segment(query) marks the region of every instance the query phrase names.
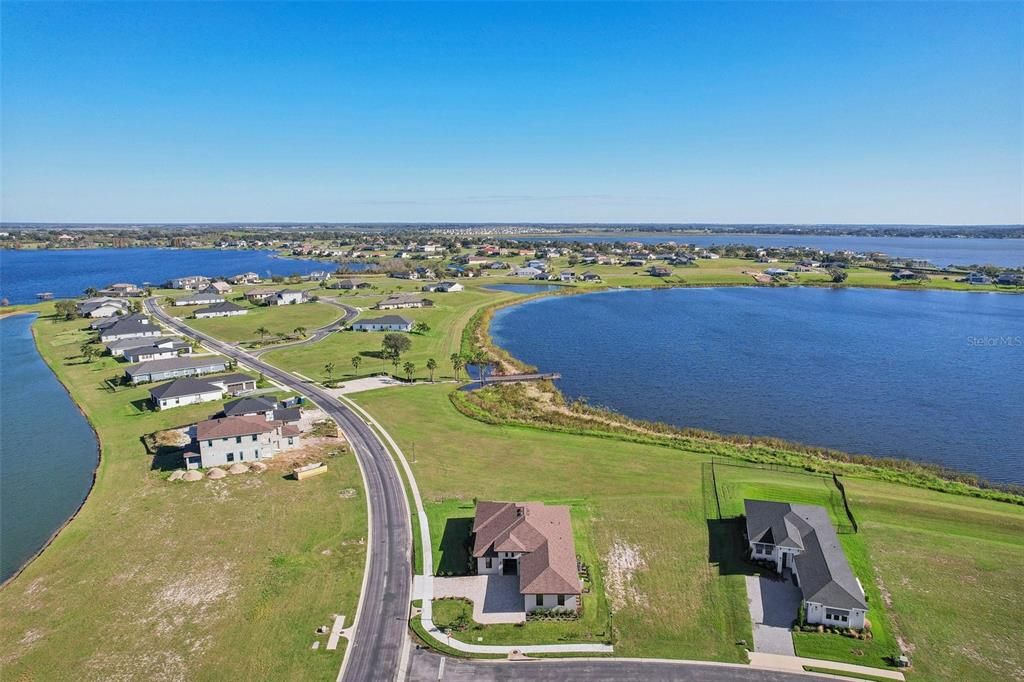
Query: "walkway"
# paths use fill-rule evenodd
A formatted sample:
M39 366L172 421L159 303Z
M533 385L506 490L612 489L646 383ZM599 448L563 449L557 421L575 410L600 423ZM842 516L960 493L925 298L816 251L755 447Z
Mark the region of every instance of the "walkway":
M763 653L751 652L749 655L751 666L767 670L772 670L793 672L802 671L807 666L856 674L883 678L901 682L905 681L905 676L900 672L878 668L810 658Z

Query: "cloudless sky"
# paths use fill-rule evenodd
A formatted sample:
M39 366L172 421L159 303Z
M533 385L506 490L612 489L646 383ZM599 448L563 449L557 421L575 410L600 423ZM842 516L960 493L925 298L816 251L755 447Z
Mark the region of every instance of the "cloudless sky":
M2 2L2 219L9 221L477 221L948 223L1024 223L1024 4L1016 3L486 3L476 4L380 3L23 3Z

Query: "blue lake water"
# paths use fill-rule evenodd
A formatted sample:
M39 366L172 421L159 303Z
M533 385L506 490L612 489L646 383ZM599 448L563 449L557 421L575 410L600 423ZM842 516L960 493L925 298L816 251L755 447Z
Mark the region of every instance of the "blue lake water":
M179 249L133 248L127 249L38 250L0 250L0 297L7 297L11 303L30 303L36 301L36 293L50 291L58 298L81 295L87 287L101 288L113 282L120 282L161 284L172 278L189 275L226 276L252 271L264 276L276 275L307 274L316 270L335 271L337 264L304 259L282 258L267 250ZM354 263L349 266L355 270L366 269L368 264Z
M1004 267L1024 267L1024 239L904 237L870 237L819 235L735 234L696 235L674 235L670 234L630 236L619 233L613 236L575 235L561 235L550 238L555 241L574 241L595 243L636 241L647 245L672 241L706 247L733 244L745 244L769 248L795 246L819 249L829 252L848 250L861 253L882 252L894 257L926 259L936 266L986 264Z
M98 448L93 431L65 390L37 352L30 329L34 316L25 315L0 319L0 347L3 351L0 387L0 558L0 582L13 574L46 543L51 536L75 512L87 495L98 460Z
M1024 483L1024 296L933 291L797 288L721 288L618 291L542 299L497 311L491 327L495 341L515 356L545 371L561 371L560 389L570 398L583 396L593 403L634 417L734 434L765 435L852 452L933 462L1000 482Z
M565 288L561 286L549 284L496 284L483 287L490 290L524 294L530 295L533 294L559 290Z

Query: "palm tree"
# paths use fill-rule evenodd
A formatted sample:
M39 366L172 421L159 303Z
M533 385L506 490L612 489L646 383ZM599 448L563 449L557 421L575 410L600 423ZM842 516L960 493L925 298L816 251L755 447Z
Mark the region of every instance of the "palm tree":
M329 382L330 382L335 368L335 362L327 362L324 366L324 372L327 376Z
M400 356L396 354L396 355L392 356L392 363L395 369L395 373L397 374L399 366L401 361Z
M427 323L420 321L422 322L416 322L413 328L413 331L418 334L425 334L429 332L431 328Z
M260 341L262 345L266 335L270 333L270 330L264 326L259 326L254 332L260 335Z
M437 367L437 362L433 358L429 358L426 362L426 367L429 372L430 378L430 382L433 383L434 381L434 373Z
M307 331L305 327L300 326L293 329L293 333L297 335L298 337L303 338L306 336L306 331Z
M459 353L454 353L450 355L450 360L455 376L455 380L458 381L459 379L459 373L461 369L465 366L465 362L463 357Z
M408 381L412 382L412 376L416 369L415 365L411 362L408 361L403 364L403 369L407 377Z
M81 346L80 350L82 354L85 358L86 362L91 362L95 355L97 350L94 344L89 341Z
M351 363L355 371L357 374L362 361L362 357L358 355L352 356Z

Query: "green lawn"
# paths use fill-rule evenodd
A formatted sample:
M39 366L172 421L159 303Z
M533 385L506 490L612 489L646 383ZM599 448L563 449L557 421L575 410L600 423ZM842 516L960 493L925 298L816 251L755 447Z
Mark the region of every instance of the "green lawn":
M36 321L35 329L42 354L66 384L101 436L102 458L95 486L80 514L22 574L0 591L0 659L5 679L334 679L343 652L310 651L316 626L329 623L332 613L354 616L365 561L366 509L358 466L350 455L332 460L327 474L298 484L272 472L194 483L170 483L139 440L145 434L206 418L219 407L211 403L155 412L136 407L147 395L146 386L108 392L101 383L116 372L116 361L105 358L84 365L77 356L87 323Z
M595 551L611 609L617 655L745 661L738 639L752 642L743 575L750 567L737 559L739 526L707 519L709 477L706 456L663 447L521 427L487 425L463 416L452 407L446 394L450 387L425 386L407 390L381 390L355 396L396 438L408 454L415 445L414 470L430 516L435 553L442 549L435 518L466 516L474 497L515 500L579 500L587 510ZM877 666L899 638L912 648L911 680L969 680L1014 679L1024 667L1024 658L1016 638L1014 613L1024 591L1017 566L1024 553L1024 508L873 480L843 477L861 533L841 536L844 547L868 594L876 638L868 642L814 633L798 636L799 653ZM830 494L828 478L719 466L715 473L726 499L724 512L737 509L734 499L745 496L823 504L840 522L845 516Z
M320 302L278 306L255 306L245 301L244 297L229 293L226 299L249 310L247 314L225 317L197 319L190 318L196 308L164 306L164 309L176 317L183 318L191 326L218 339L229 342L245 342L260 341L260 335L255 331L264 326L269 332L265 337L268 342L276 337L292 336L296 328L303 327L308 335L317 328L330 324L342 316L344 312L336 306Z

